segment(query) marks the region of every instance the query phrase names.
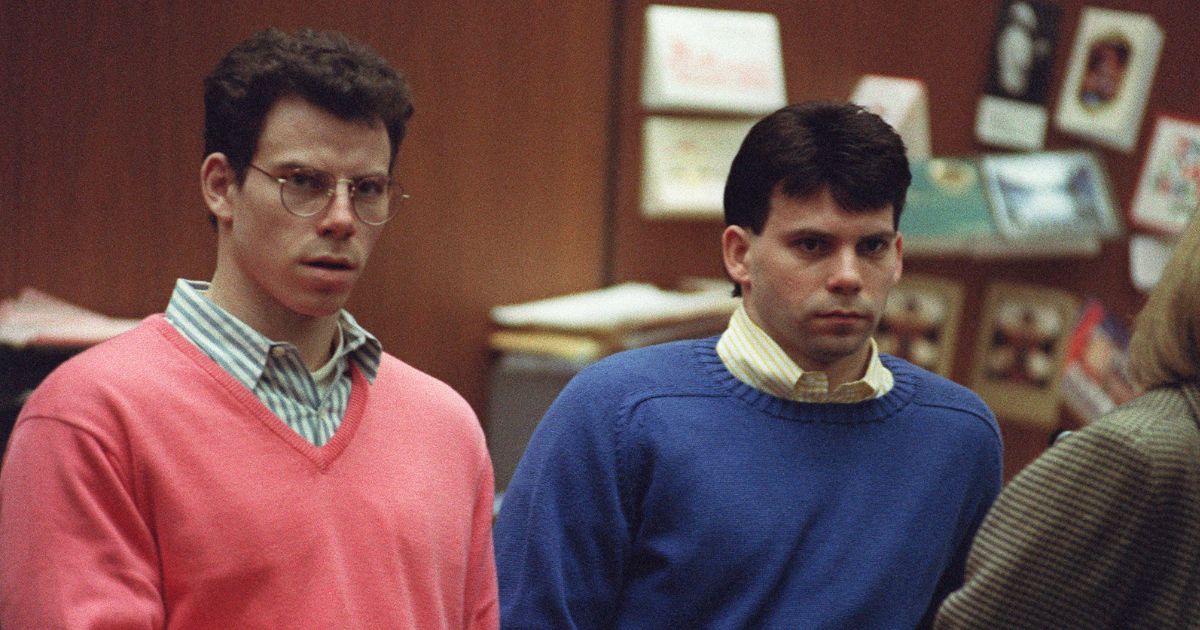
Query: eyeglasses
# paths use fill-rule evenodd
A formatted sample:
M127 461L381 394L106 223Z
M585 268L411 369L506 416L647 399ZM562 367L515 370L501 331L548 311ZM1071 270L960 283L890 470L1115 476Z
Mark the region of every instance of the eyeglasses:
M396 214L402 201L409 198L391 178L386 176L367 176L353 179L336 177L330 173L310 168L294 168L284 176L276 176L251 162L250 167L280 183L280 201L288 212L299 217L311 217L325 210L336 195L337 189L341 182L346 182L353 212L360 221L369 225L377 226L386 223Z

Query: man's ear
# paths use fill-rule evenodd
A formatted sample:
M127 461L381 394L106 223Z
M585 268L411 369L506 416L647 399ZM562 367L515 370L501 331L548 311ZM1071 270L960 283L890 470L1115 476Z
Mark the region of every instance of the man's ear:
M237 189L236 174L227 157L222 153L212 153L207 156L202 163L200 171L202 196L211 213L219 223L227 223L233 219L233 205L230 197Z
M897 233L895 244L896 252L896 269L895 267L893 282L898 282L902 274L903 264L903 240L901 234Z
M750 281L749 265L750 247L750 235L744 227L736 225L729 225L722 234L722 251L724 263L727 273L734 282L743 287Z

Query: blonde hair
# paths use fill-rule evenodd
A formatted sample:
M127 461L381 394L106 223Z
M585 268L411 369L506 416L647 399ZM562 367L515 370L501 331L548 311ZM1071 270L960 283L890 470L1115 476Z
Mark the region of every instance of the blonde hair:
M1130 365L1135 379L1146 389L1191 381L1200 381L1200 259L1200 221L1192 219L1177 243L1160 279L1149 295L1148 301L1136 318L1130 346Z

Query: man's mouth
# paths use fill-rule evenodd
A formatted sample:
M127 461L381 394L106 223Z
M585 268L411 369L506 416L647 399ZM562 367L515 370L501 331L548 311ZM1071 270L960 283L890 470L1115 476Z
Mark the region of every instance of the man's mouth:
M865 319L866 315L860 312L851 310L834 310L822 312L817 314L818 317L840 319Z
M319 257L302 261L305 265L322 269L337 271L350 271L355 269L355 265L347 259L330 257Z

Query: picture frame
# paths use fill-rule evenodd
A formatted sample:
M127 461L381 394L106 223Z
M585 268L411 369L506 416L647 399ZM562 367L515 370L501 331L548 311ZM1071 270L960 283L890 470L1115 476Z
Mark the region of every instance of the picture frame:
M723 215L723 197L725 184L733 158L756 119L718 119L660 116L647 116L643 121L643 152L641 206L643 215L649 218L721 219Z
M1060 130L1127 153L1135 149L1149 95L1163 45L1164 33L1150 14L1091 7L1085 7L1081 15L1056 113L1056 125Z
M1046 0L999 0L996 18L996 24L991 44L991 58L983 92L977 107L975 133L978 140L986 144L1022 150L1039 150L1043 148L1049 119L1048 105L1062 8L1057 3Z
M1074 295L1064 290L1022 283L997 282L988 286L985 293L982 324L979 329L972 368L972 389L978 393L998 416L1050 430L1057 426L1059 420L1060 384L1066 347L1071 335L1080 303Z
M996 227L1002 238L1011 242L1036 241L1049 249L1070 247L1073 242L1102 240L1118 236L1122 228L1112 198L1110 184L1097 156L1089 151L1053 151L1021 154L993 154L981 156L979 164L986 192L993 210Z
M1182 232L1200 203L1200 122L1169 115L1158 115L1153 136L1145 157L1130 211L1129 223L1138 228L1166 235L1176 235Z
M952 369L958 331L965 294L965 287L963 283L932 275L904 274L889 295L875 337L880 352L896 356L925 369L949 378Z
M774 14L767 12L740 11L652 4L646 8L641 100L644 108L653 111L673 110L755 114L766 114L787 104L779 22Z

